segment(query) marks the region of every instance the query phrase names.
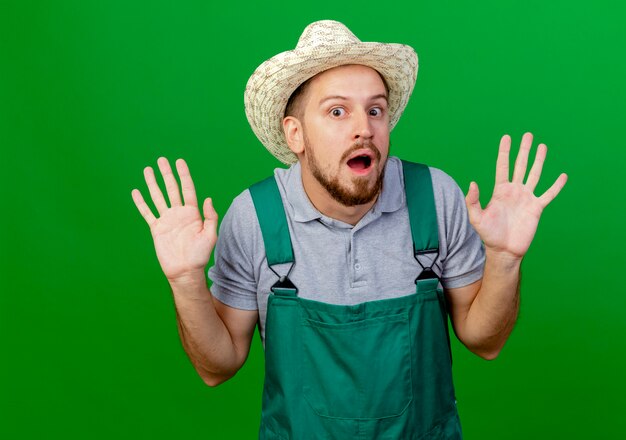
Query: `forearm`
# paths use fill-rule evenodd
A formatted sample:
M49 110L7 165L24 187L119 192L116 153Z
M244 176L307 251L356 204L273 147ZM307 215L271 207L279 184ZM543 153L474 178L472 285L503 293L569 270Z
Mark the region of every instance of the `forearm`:
M199 272L184 278L170 282L174 299L179 333L183 347L199 374L208 385L215 385L222 382L235 374L239 367L237 353L228 330L215 308L210 290L208 289L204 272Z
M519 310L520 296L520 272L521 260L504 255L487 249L484 273L481 286L468 312L465 324L469 336L465 342L469 349L487 359L494 359L499 353L509 336L516 322Z

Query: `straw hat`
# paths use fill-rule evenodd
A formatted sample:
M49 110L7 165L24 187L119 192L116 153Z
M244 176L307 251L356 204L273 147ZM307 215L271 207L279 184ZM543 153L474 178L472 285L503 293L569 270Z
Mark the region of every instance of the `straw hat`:
M284 164L291 164L297 162L297 156L289 149L284 134L282 124L285 109L290 96L302 83L319 73L337 66L349 64L358 64L370 67L378 71L385 79L389 87L389 99L390 131L396 125L410 97L416 80L418 65L417 53L410 46L392 43L362 42L343 24L332 20L316 21L305 28L294 50L283 52L262 63L255 71L248 81L244 96L246 115L255 134L268 151Z

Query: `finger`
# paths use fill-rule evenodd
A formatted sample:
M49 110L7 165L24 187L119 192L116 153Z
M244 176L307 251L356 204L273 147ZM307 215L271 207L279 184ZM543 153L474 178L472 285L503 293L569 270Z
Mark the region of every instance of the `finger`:
M144 175L149 191L150 195L155 206L159 214L161 214L167 210L168 208L162 193L157 183L155 178L154 171L151 166L144 169Z
M531 133L525 133L522 138L519 151L516 159L512 182L517 183L523 183L527 168L527 164L529 152L532 144L533 137Z
M181 182L184 205L188 205L197 207L197 198L194 185L186 162L182 159L178 159L176 162L176 166Z
M528 178L526 182L526 186L533 192L540 178L543 166L547 152L547 148L545 144L539 144L533 165L529 173Z
M169 161L164 157L160 157L157 162L160 170L163 177L171 207L178 206L182 206L179 190L178 184L170 166Z
M539 199L541 203L544 209L559 193L564 186L568 179L568 174L562 173L553 184Z
M218 217L217 213L214 208L211 197L204 200L203 208L204 218L205 218L204 223L204 230L210 233L216 234L217 229Z
M496 184L501 183L505 183L509 181L509 156L511 140L510 136L504 135L501 139L499 149L496 166Z
M467 195L465 199L469 217L470 223L473 225L479 224L482 217L483 210L480 203L479 196L479 191L478 186L475 182L471 182Z
M138 189L132 189L131 194L132 198L139 211L142 216L146 221L150 227L156 220L156 218L148 206L145 202L141 193Z

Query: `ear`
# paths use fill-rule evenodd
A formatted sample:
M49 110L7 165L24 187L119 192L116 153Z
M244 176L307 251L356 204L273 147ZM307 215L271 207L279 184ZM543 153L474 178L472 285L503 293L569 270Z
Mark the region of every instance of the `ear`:
M293 116L288 116L283 119L283 128L287 143L290 149L294 154L299 155L304 152L304 135L302 125L300 121Z

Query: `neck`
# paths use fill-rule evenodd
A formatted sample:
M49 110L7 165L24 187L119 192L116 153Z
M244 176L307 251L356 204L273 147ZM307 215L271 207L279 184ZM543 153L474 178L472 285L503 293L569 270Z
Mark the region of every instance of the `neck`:
M355 226L371 208L376 202L378 195L371 201L365 204L352 206L346 206L336 201L308 170L306 167L302 167L302 181L304 189L310 201L319 212L326 216Z

